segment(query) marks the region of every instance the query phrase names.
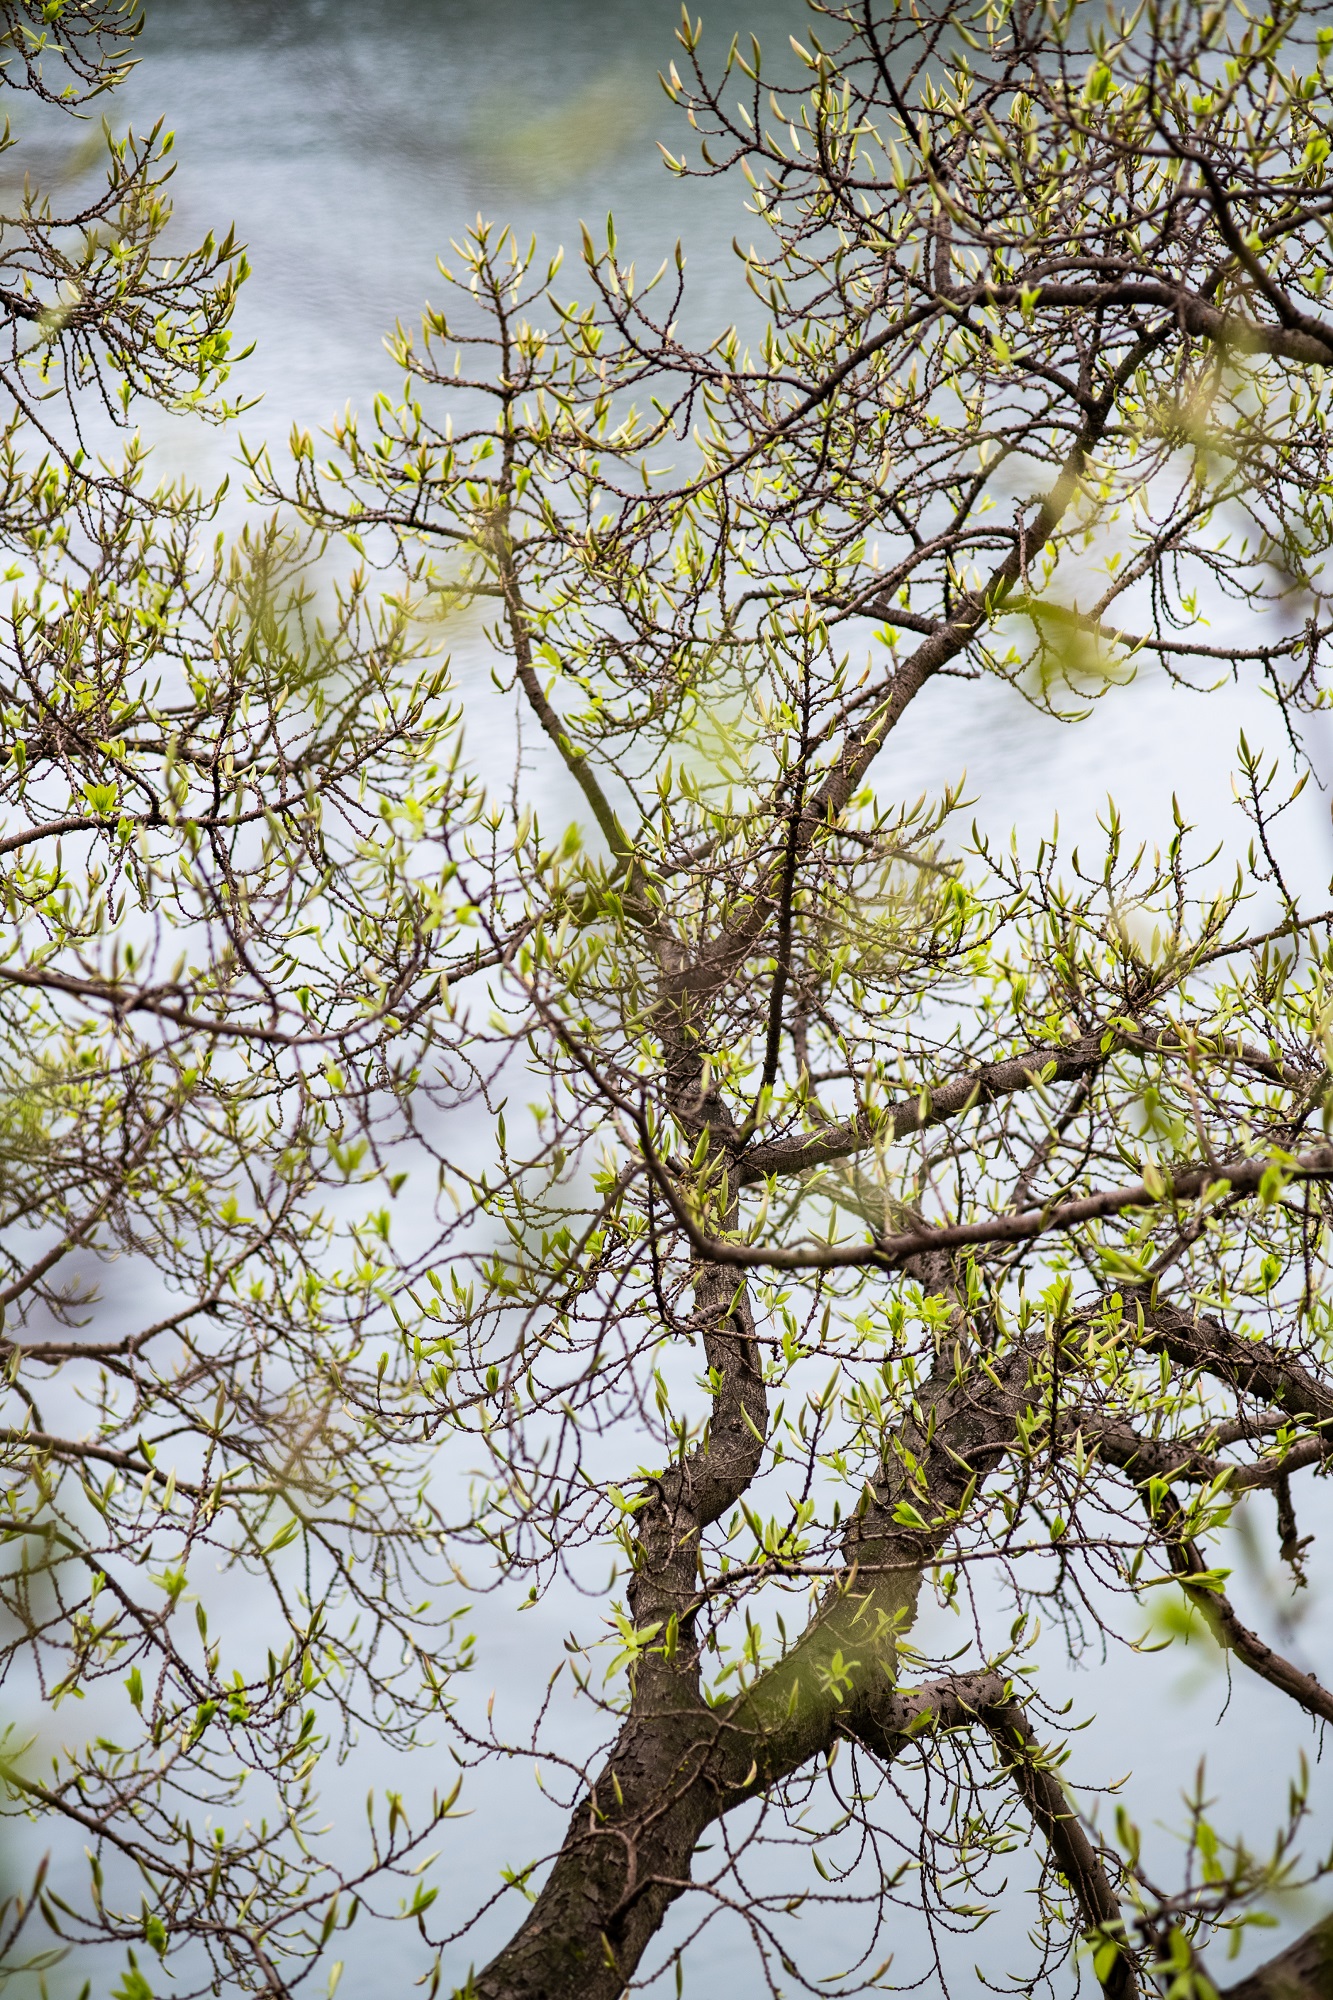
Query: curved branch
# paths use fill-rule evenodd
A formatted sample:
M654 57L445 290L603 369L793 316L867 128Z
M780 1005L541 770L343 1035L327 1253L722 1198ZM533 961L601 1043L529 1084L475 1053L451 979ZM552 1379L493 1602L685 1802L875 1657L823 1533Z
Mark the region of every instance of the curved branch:
M1119 1901L1100 1852L1092 1843L1048 1756L1039 1744L1019 1703L1010 1700L983 1705L978 1714L994 1738L998 1751L1054 1861L1076 1899L1086 1932L1102 1941L1114 1942L1122 1947L1098 1979L1108 2000L1128 2000L1140 1990L1132 1962L1124 1951L1125 1929Z
M1218 1645L1318 1720L1333 1723L1333 1692L1274 1650L1242 1623L1224 1592L1212 1581L1216 1573L1209 1569L1196 1543L1181 1531L1182 1511L1173 1493L1168 1492L1154 1504L1150 1495L1144 1495L1149 1517L1161 1529L1168 1562L1188 1599L1199 1611Z
M1043 1083L1080 1079L1104 1060L1097 1037L1087 1036L1069 1045L1039 1045L1016 1056L960 1073L933 1090L924 1089L913 1098L877 1112L864 1111L836 1125L794 1137L767 1141L750 1149L740 1162L739 1177L744 1186L772 1176L813 1169L852 1156L877 1141L893 1141Z
M1333 1392L1299 1362L1277 1354L1265 1343L1246 1340L1226 1328L1215 1316L1195 1313L1125 1286L1125 1293L1141 1311L1148 1351L1163 1351L1180 1366L1203 1370L1236 1391L1254 1396L1294 1417L1333 1427Z
M873 1267L891 1270L922 1254L977 1246L1021 1243L1139 1208L1154 1208L1167 1199L1194 1200L1215 1188L1219 1193L1255 1194L1275 1163L1266 1159L1242 1159L1186 1169L1173 1175L1169 1184L1155 1190L1143 1182L1102 1190L1043 1208L966 1224L946 1224L848 1247L754 1246L707 1235L677 1196L662 1165L648 1149L646 1129L639 1120L648 1164L698 1255L739 1268L767 1268L810 1271ZM1292 1182L1333 1178L1333 1146L1323 1146L1281 1163L1281 1172Z

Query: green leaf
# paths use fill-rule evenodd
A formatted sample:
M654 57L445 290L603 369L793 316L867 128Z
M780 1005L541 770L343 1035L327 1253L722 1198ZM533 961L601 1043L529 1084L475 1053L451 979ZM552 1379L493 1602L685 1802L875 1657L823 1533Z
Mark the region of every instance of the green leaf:
M129 1963L120 1983L112 1992L111 2000L154 2000L153 1991L139 1969L134 1952L130 1951L128 1955Z
M1093 1958L1093 1967L1095 1976L1100 1984L1105 1985L1110 1974L1121 1956L1119 1948L1113 1941L1107 1940L1097 1945Z

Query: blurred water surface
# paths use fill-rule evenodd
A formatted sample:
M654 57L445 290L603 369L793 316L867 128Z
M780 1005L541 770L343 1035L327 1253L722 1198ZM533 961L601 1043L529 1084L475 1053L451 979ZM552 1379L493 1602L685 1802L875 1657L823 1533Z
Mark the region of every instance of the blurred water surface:
M674 0L405 0L389 9L355 0L154 0L139 67L116 103L141 126L161 116L177 135L176 203L181 240L235 223L254 267L237 312L238 345L256 344L234 385L259 403L244 417L245 436L282 445L293 423L318 431L348 404L366 412L375 393L400 387L382 343L386 330L444 292L435 263L481 214L570 252L560 286L575 295L580 220L600 228L613 207L621 245L649 272L682 240L687 254L687 329L699 333L757 322L732 245L756 234L739 179L678 181L663 169L658 140L681 153L693 140L655 79L676 51ZM935 689L917 706L883 769L902 768L904 783L941 785L965 769L987 824L1044 832L1057 808L1070 831L1092 831L1109 789L1127 812L1164 831L1173 789L1209 833L1231 831L1230 772L1237 729L1281 740L1257 688L1221 689L1201 701L1175 690L1149 666L1129 693L1103 703L1092 727L1071 731L1034 714L1006 689ZM705 51L720 61L733 32L756 33L779 57L807 15L803 0L723 0L705 10ZM156 434L161 461L209 477L226 466L230 439L179 423ZM1328 870L1327 807L1310 798L1312 871ZM478 641L459 633L460 668Z
M435 259L481 213L574 249L582 216L599 225L614 206L620 242L651 270L680 236L688 249L690 327L710 330L751 309L730 244L754 231L737 182L677 183L661 167L657 139L680 151L689 137L654 80L672 56L676 0L299 0L155 0L139 66L117 105L140 126L162 116L177 135L176 201L182 238L235 224L254 266L238 312L239 341L256 343L237 384L259 400L244 430L279 447L293 423L317 429L349 402L365 410L376 391L397 388L381 339L439 289ZM1275 718L1253 687L1186 697L1149 670L1073 731L1034 715L1008 689L937 687L920 701L882 762L881 782L917 791L966 774L982 821L1033 840L1058 810L1066 829L1088 838L1110 789L1130 824L1151 840L1168 838L1173 791L1209 835L1242 844L1229 796L1236 731L1279 745ZM1202 1754L1263 1830L1306 1731L1267 1688L1238 1683L1229 1698L1218 1676L1182 1689L1175 1655L1068 1678L1078 1715L1100 1708L1098 1725L1078 1740L1079 1776L1107 1782L1133 1766L1140 1816L1178 1821L1177 1792ZM559 1834L525 1767L501 1771L469 1798L477 1817L452 1831L439 1868L443 1926ZM503 1725L518 1732L573 1623L587 1639L598 1608L575 1600L524 1613L494 1601L481 1618L480 1698L495 1687ZM388 1946L365 1931L350 1938L344 1995L405 1990L424 1962L410 1931ZM723 0L706 14L707 48L720 57L736 28L780 49L806 16L798 0ZM739 2000L762 1990L738 1926L719 1929L691 1960L692 1991L709 1993L724 1975ZM157 436L162 461L206 478L225 470L229 441L196 425L167 425ZM1330 866L1327 796L1312 786L1303 802L1297 873L1321 887ZM486 656L478 627L458 631L459 682L486 707ZM334 1775L330 1808L356 1841L366 1771L356 1767L345 1783ZM1328 1659L1330 1628L1323 1588L1299 1645L1315 1664ZM1025 1922L1021 1904L982 1949L996 1971ZM827 1942L829 1971L840 1962L839 1921L811 1909L802 1927ZM973 1990L975 1946L953 1953L961 1991ZM497 1914L491 1935L513 1928L523 1907L514 1895ZM440 1775L420 1759L414 1774L425 1792ZM1256 1619L1275 1615L1255 1597Z
M156 0L138 71L120 100L142 121L162 115L179 135L178 212L186 236L235 218L256 272L240 306L239 329L260 346L249 373L265 397L261 429L279 435L293 419L310 424L386 385L382 335L398 315L413 319L436 284L435 261L480 213L514 223L521 236L576 244L580 217L602 220L613 204L623 238L654 266L683 234L690 247L692 310L697 323L726 318L745 298L728 246L746 223L730 186L684 188L663 171L655 141L680 139L678 120L655 79L673 55L678 10L666 0L415 0L389 8L341 0L295 0L280 9L256 0ZM742 23L781 46L804 15L800 0L729 0L708 23L714 45Z

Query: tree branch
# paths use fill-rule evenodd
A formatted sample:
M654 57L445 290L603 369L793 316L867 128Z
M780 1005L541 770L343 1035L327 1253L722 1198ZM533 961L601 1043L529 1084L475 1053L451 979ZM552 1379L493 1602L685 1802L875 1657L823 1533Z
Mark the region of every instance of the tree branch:
M1037 1085L1039 1081L1069 1081L1085 1075L1103 1061L1098 1038L1090 1035L1071 1045L1039 1045L1016 1056L953 1076L936 1089L923 1088L915 1097L877 1112L863 1111L840 1123L817 1131L753 1145L742 1157L738 1170L744 1186L772 1176L805 1171L855 1155L877 1141L893 1141Z
M1242 1623L1225 1594L1210 1581L1192 1582L1191 1578L1213 1576L1196 1543L1182 1532L1182 1508L1169 1490L1155 1505L1150 1495L1143 1495L1149 1516L1162 1532L1163 1545L1172 1571L1192 1604L1198 1609L1218 1645L1321 1722L1333 1722L1333 1691L1277 1653Z
M887 1270L902 1267L912 1258L938 1251L1028 1241L1137 1209L1158 1207L1166 1199L1193 1200L1213 1188L1238 1194L1255 1194L1274 1163L1265 1159L1242 1159L1177 1171L1166 1188L1155 1191L1142 1182L1093 1193L1015 1215L1003 1215L975 1223L938 1225L923 1231L880 1238L874 1242L846 1247L751 1245L717 1238L704 1231L670 1186L663 1164L649 1157L649 1165L698 1255L737 1267L814 1271L874 1267ZM1291 1182L1333 1178L1333 1147L1323 1146L1282 1165Z
M1132 1962L1124 1950L1125 1930L1119 1902L1101 1852L1094 1847L1046 1752L1041 1747L1019 1703L1011 1699L983 1704L979 1712L1059 1870L1077 1901L1085 1931L1099 1940L1113 1942L1122 1947L1098 1980L1109 2000L1128 2000L1140 1990Z
M1221 2000L1333 2000L1333 1916L1322 1919L1288 1947L1234 1985L1221 1989Z

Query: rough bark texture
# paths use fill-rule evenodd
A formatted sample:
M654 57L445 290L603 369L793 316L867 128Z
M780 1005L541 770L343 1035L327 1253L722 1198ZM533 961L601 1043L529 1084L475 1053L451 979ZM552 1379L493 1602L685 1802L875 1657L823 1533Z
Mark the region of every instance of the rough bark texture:
M1223 2000L1333 2000L1333 1917L1327 1917L1314 1926L1292 1945L1240 1982L1223 1989Z
M658 1482L639 1527L641 1561L630 1593L636 1620L661 1617L686 1594L675 1656L648 1655L636 1671L630 1714L596 1784L574 1812L550 1876L520 1931L474 1982L480 2000L617 2000L671 1903L689 1886L692 1851L710 1824L745 1800L771 1788L845 1736L861 1742L886 1762L898 1754L928 1710L944 1728L980 1719L980 1703L1004 1704L1005 1684L996 1676L967 1677L906 1693L894 1685L896 1637L910 1627L924 1568L938 1551L967 1485L1000 1462L1026 1404L1031 1354L1015 1348L994 1373L959 1371L951 1356L923 1390L921 1423L908 1425L865 1510L849 1526L845 1546L848 1569L790 1653L723 1709L703 1701L687 1609L694 1589L692 1527L742 1489L758 1445L743 1416L750 1364L744 1343L720 1334L716 1366L723 1371L708 1445ZM734 1304L735 1274L702 1269L695 1296L712 1313ZM908 1498L930 1528L905 1530L892 1517ZM834 1665L839 1655L853 1678L847 1686ZM742 1484L733 1490L723 1466Z

